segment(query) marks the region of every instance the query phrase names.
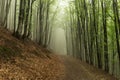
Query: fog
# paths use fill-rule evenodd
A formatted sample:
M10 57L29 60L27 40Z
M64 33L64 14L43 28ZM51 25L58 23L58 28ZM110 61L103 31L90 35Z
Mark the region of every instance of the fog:
M57 54L63 55L67 55L66 42L66 32L65 34L66 25L65 27L66 19L65 21L66 16L65 18L66 14L66 10L69 4L69 1L71 0L57 0L56 2L52 7L52 13L55 13L57 10L57 13L55 15L54 22L53 19L51 21L53 22L52 29L52 35L50 41L51 39L50 43L49 48L54 52Z
M51 43L51 48L56 54L65 55L67 54L66 47L66 40L65 33L64 29L60 28L57 28L53 30L52 36L51 40L52 38Z

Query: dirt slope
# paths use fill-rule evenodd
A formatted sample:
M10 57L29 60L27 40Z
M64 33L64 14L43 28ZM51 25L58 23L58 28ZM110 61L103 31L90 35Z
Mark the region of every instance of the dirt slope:
M49 51L48 50L41 47L33 42L29 40L24 40L26 41L19 40L12 36L10 32L2 28L0 28L0 80L118 80L116 79L110 75L94 67L84 63L76 59L66 56L62 56L53 54Z
M64 65L61 64L61 62L58 57L52 54L47 50L41 47L33 42L29 40L23 41L17 39L10 34L12 33L2 28L0 28L0 80L58 80L58 79L62 73L63 74Z

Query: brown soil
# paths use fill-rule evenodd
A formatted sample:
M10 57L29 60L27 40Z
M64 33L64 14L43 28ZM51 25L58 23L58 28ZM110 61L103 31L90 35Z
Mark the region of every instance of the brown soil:
M60 79L61 76L59 75L63 74L64 65L62 63L56 55L52 54L51 53L50 51L41 47L35 43L29 40L24 40L26 41L19 40L12 36L11 32L7 31L6 29L0 28L0 80L56 80Z
M65 72L65 76L64 79L60 79L63 80L119 80L117 79L111 75L107 73L102 70L96 68L86 63L82 62L79 60L73 58L69 56L61 56L61 59L65 67L65 71L63 72Z
M95 67L89 65L71 57L66 56L62 56L53 54L48 50L39 46L39 45L29 40L24 40L26 41L16 39L16 38L12 36L11 32L7 31L6 29L0 28L0 80L118 80L111 75L110 75L103 71L95 68Z

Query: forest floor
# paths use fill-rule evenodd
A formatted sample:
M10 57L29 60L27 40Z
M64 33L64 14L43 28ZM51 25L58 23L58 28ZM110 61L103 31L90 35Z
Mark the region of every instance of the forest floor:
M0 28L0 80L117 80L112 76L101 70L97 69L96 68L78 60L68 56L64 56L56 55L51 52L48 50L41 47L37 44L29 40L24 40L26 41L16 39L16 38L12 36L11 32L7 31L6 29Z

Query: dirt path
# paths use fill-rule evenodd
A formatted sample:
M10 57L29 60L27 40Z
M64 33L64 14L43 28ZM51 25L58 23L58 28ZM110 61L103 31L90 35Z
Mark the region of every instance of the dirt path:
M0 28L0 80L116 80L115 78L101 70L97 69L94 67L84 63L79 60L75 59L71 57L66 56L62 56L53 54L48 50L39 46L39 45L29 40L23 41L16 38L12 36L11 32L3 28Z
M62 79L60 80L118 80L116 79L110 75L101 70L97 69L94 67L84 63L79 60L69 57L65 56L61 56L61 58L60 58L62 61L65 67L65 72L64 70L65 77Z

